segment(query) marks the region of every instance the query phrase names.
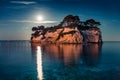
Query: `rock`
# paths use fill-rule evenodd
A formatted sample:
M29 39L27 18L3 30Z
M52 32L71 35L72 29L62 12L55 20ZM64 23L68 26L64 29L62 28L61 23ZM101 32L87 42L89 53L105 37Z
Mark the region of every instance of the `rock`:
M82 36L83 34L83 38L84 40L83 41L87 43L89 42L94 43L101 43L102 42L102 38L100 29L98 28L91 28L87 30L81 30Z
M42 42L57 43L101 43L102 41L101 32L99 28L91 28L87 30L78 30L77 27L72 28L66 27L62 27L64 28L56 29L58 30L51 32L53 31L47 31L45 35L42 35L41 33L41 35L37 37L33 37L31 40L31 42Z
M74 28L65 28L64 27L63 32L61 32L58 38L57 42L60 43L82 43L83 39L82 35L81 34L77 28L78 27Z
M95 21L94 19L90 19L85 21L80 21L79 16L77 16L69 15L65 17L61 23L56 26L48 27L44 28L44 26L33 27L32 30L33 31L35 32L32 35L31 42L42 42L43 44L43 42L47 43L45 42L54 43L102 43L102 40L101 31L97 26L101 25L100 22Z
M43 37L43 35L41 35L37 37L32 37L31 40L31 42L41 42Z

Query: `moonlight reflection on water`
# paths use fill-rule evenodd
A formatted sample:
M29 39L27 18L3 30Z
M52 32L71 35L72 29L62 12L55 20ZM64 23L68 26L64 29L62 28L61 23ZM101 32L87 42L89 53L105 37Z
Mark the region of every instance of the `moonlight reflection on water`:
M38 79L41 80L43 79L43 75L42 66L42 56L41 47L39 46L37 46L37 58L36 56L37 60L37 69Z

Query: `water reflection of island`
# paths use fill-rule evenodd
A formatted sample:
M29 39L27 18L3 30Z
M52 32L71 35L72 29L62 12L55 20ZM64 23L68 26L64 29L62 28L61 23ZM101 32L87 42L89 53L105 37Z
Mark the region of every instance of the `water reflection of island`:
M67 71L68 74L69 69L71 74L72 71L73 73L75 68L77 70L81 69L78 67L87 66L91 66L89 67L96 66L98 63L100 58L100 54L102 45L98 44L83 44L85 45L81 44L43 44L37 43L33 43L31 44L32 50L32 54L34 58L36 58L37 69L38 79L43 79L43 75L45 79L49 79L50 77L48 76L52 76L57 74L58 72L63 73L63 72L66 73L66 72L63 71Z
M96 66L99 62L101 53L102 45L103 44L86 44L88 45L84 45L83 48L82 58L84 62L87 66Z
M77 64L78 62L87 64L87 65L91 66L97 64L98 60L99 61L101 49L102 45L98 44L89 44L85 45L79 44L44 44L44 45L36 43L32 43L32 50L34 53L38 52L36 51L38 46L40 46L43 54L46 56L43 56L48 58L46 59L53 59L59 61L64 61L62 62L66 65L73 64Z

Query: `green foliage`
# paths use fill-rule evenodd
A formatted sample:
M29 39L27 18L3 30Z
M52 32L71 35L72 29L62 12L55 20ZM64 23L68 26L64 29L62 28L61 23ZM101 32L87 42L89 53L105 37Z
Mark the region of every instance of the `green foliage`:
M71 24L79 24L80 21L79 16L67 15L59 25L60 26L64 27L67 26L71 26Z
M99 23L101 22L97 22L93 19L90 19L85 21L85 25L91 27L96 27L102 24Z
M32 34L30 34L34 37L36 37L40 35L39 33L41 32L41 34L44 29L44 26L42 25L40 26L31 28L33 29L31 30L35 32Z
M69 16L67 16L63 19L63 23L65 21L69 22L80 21L79 16L67 15Z
M68 28L72 28L74 29L79 26L77 25L79 24L74 23L72 24L71 24L67 26L64 27Z

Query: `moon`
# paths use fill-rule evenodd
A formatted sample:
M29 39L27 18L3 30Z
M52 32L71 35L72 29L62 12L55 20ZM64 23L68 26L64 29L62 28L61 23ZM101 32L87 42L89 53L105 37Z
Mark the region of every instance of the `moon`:
M39 15L35 18L39 21L42 21L43 20L43 16Z

